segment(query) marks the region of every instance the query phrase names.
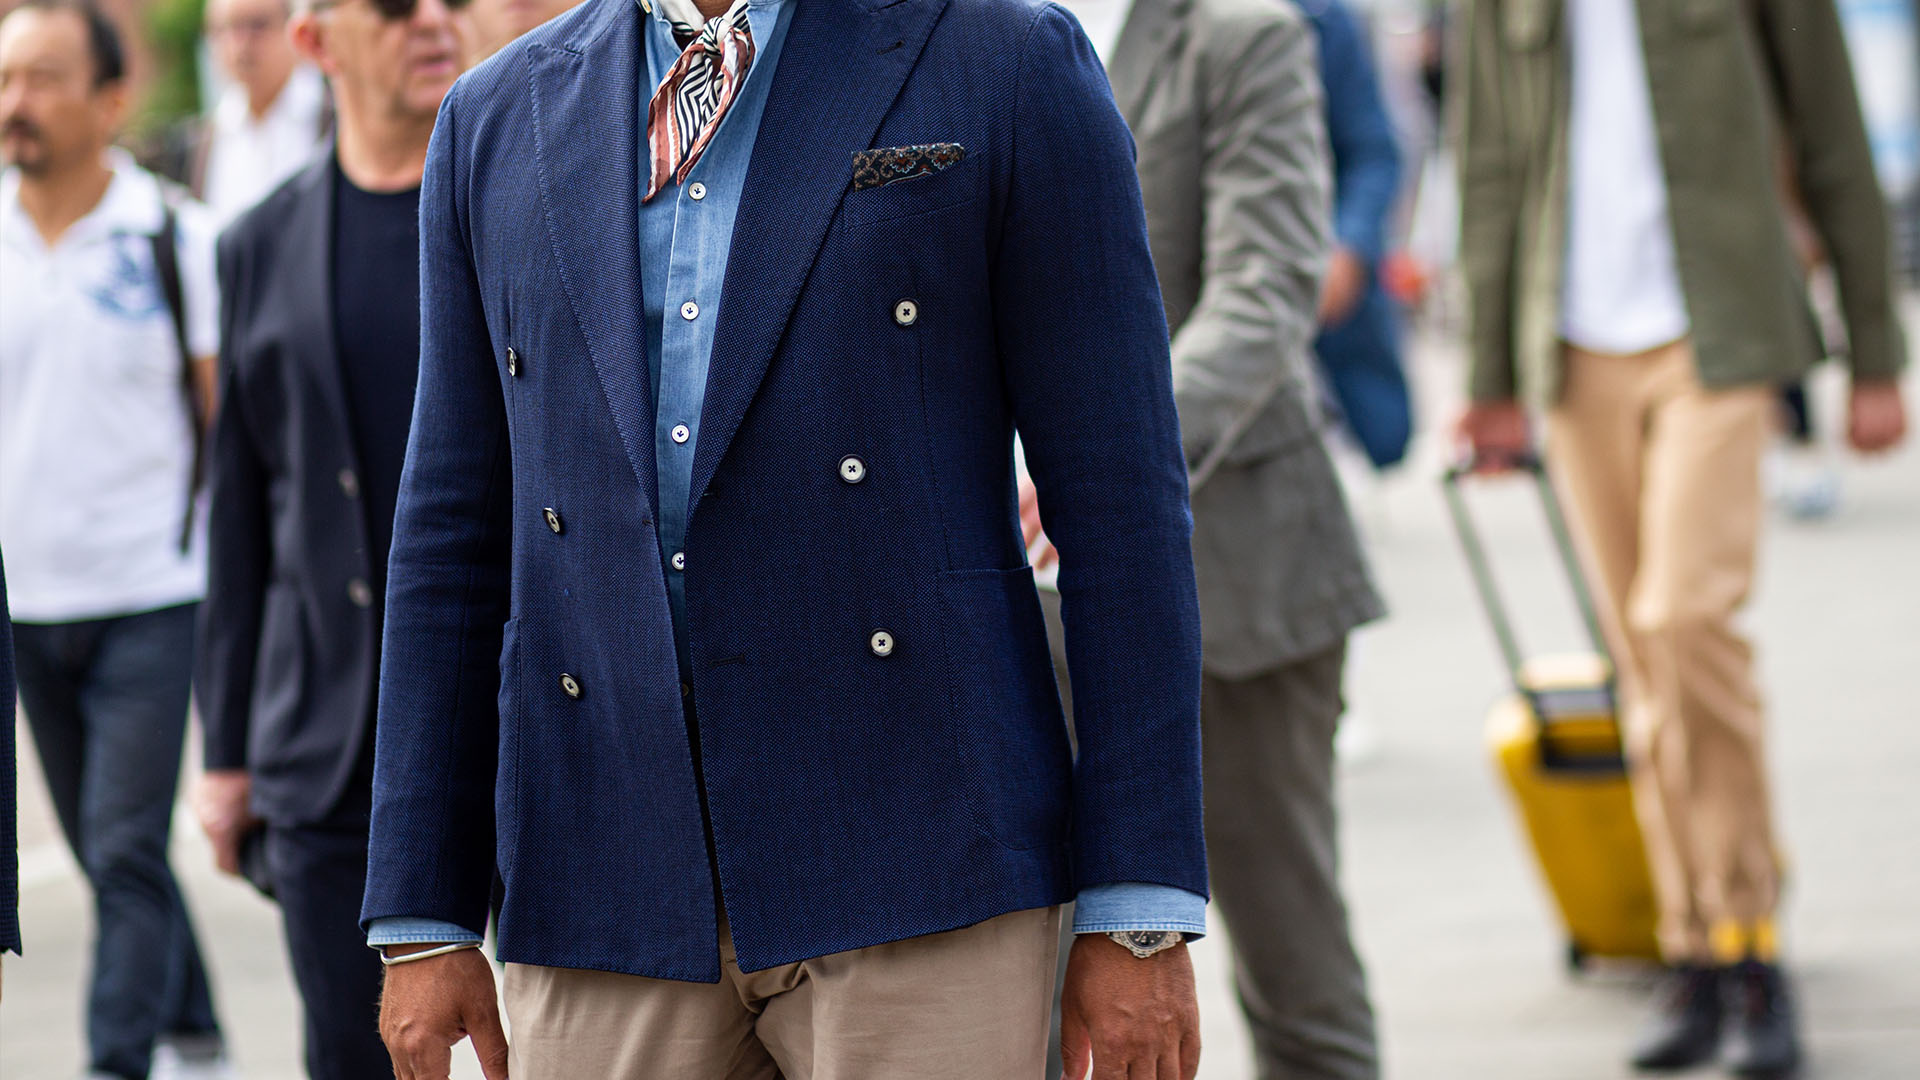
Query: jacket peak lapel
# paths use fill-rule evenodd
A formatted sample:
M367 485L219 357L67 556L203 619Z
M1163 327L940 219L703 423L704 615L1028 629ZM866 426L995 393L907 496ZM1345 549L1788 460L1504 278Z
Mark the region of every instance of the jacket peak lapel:
M582 23L579 37L563 46L537 45L529 51L529 79L542 207L559 276L599 377L626 454L654 514L658 501L652 430L654 412L641 332L641 296L638 219L638 92L645 75L637 6L629 0L599 0L599 11Z
M755 144L736 219L694 461L689 508L696 506L727 450L763 378L836 211L852 182L852 153L867 148L916 62L947 0L901 0L891 3L862 0L802 0L795 8Z

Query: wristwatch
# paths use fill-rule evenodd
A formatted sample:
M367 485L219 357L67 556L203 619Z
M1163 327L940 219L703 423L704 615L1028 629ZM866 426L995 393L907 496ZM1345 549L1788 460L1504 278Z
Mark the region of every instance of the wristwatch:
M1140 930L1136 931L1114 931L1107 934L1109 938L1128 949L1137 958L1144 959L1182 943L1185 937L1181 932L1161 930Z

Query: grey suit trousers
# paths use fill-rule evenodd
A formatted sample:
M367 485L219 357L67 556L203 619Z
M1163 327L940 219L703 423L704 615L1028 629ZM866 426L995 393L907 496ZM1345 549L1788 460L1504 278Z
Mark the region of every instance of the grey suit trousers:
M1374 1021L1362 966L1353 947L1338 878L1333 741L1344 706L1341 689L1346 648L1344 636L1336 646L1244 679L1205 675L1202 696L1203 759L1207 809L1205 826L1214 906L1232 941L1236 988L1253 1040L1258 1080L1375 1080L1379 1075ZM1057 594L1041 592L1062 692L1072 707L1063 657ZM1061 1077L1057 999L1048 1078ZM1071 931L1071 918L1063 921L1062 975Z

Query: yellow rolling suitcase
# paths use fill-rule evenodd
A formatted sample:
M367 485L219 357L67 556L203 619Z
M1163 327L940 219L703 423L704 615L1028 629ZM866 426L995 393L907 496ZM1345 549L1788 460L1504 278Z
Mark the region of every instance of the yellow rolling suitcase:
M1497 766L1506 781L1567 934L1566 961L1576 971L1597 957L1658 961L1656 901L1629 786L1617 702L1615 670L1554 489L1541 460L1532 456L1514 463L1537 484L1553 538L1593 647L1592 653L1524 658L1461 489L1473 467L1459 466L1447 471L1444 487L1450 514L1511 679L1513 690L1492 709L1485 732Z

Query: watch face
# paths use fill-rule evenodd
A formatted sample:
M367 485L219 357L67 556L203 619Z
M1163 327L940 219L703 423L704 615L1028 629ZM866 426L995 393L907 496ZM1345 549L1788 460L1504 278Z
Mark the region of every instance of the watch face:
M1167 939L1169 931L1129 931L1125 933L1130 944L1141 949L1155 949L1162 945Z

